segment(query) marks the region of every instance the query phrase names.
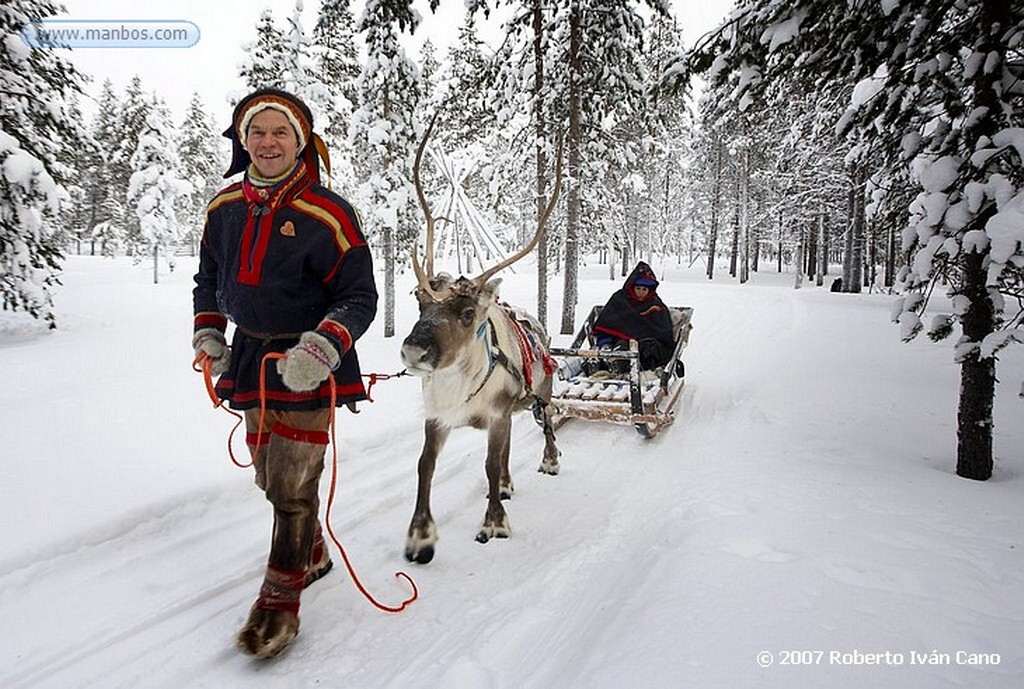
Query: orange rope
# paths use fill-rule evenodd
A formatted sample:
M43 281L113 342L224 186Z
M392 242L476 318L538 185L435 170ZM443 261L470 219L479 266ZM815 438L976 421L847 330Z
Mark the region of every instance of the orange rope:
M234 434L245 419L241 415L224 405L224 401L218 398L212 379L212 358L204 352L200 352L193 361L193 371L203 372L206 389L212 403L215 408L219 407L237 419L228 437L227 444L228 454L232 462L240 468L246 468L254 465L252 460L246 464L239 462L234 454L232 446Z
M346 552L331 525L331 513L336 493L338 474L338 456L336 440L335 412L337 397L335 380L332 373L328 377L331 392L329 417L330 439L332 450L332 466L331 479L325 517L326 528L333 542L338 549L351 578L358 590L369 602L382 611L394 613L401 613L412 603L418 599L418 588L412 578L404 572L396 572L395 576L407 580L412 590L411 596L395 607L380 603L362 584ZM232 437L242 420L242 416L223 406L223 400L218 399L212 381L211 358L202 352L193 363L194 370L203 372L207 390L215 407L221 407L238 418L238 422L232 430L228 440L228 450L232 460L238 467L247 467L253 464L242 465L235 458L231 448ZM266 411L266 364L268 360L286 358L284 353L267 353L260 362L260 418L257 432L261 435ZM392 377L385 374L371 374L371 387L377 377L384 379ZM201 364L201 368L196 368L196 364Z
M404 369L403 371L393 374L378 373L362 374L362 377L369 379L369 383L366 388L367 401L374 402L371 393L373 387L378 381L409 375Z

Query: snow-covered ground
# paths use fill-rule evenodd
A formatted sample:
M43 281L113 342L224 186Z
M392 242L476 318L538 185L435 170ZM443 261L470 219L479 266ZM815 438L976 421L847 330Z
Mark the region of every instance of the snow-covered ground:
M421 427L418 383L406 377L380 383L359 415L339 414L339 488L331 520L365 585L386 604L401 602L408 590L392 573L407 570L418 583L421 598L401 615L381 613L361 598L341 565L304 595L300 636L280 659L261 663L235 651L232 639L258 589L269 541L271 511L246 471L232 466L225 451L231 417L212 408L190 363L192 259L154 285L147 265L72 256L57 303L60 330L48 334L4 313L0 321L3 549L0 553L0 687L333 688L462 689L736 687L1024 687L1024 496L1024 350L1004 351L996 407L996 469L992 481L977 483L954 476L958 373L949 343L899 343L888 296L831 294L766 270L745 286L656 263L666 302L696 307L677 424L649 442L627 427L570 422L559 433L562 475L538 474L543 436L526 415L513 426L512 539L481 545L473 540L484 509L483 434L455 431L440 461L433 503L441 538L433 564L413 567L402 559L404 535L413 505ZM380 319L359 345L365 372L397 372L400 338L384 339ZM583 268L579 315L613 291L605 266ZM503 298L533 308L534 278L527 269L505 275ZM414 320L408 278L402 279L397 320L402 336Z

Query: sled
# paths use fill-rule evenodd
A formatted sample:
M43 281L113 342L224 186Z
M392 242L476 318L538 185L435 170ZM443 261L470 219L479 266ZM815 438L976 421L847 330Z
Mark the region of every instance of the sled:
M652 438L675 420L675 408L681 396L686 372L681 353L689 343L693 307L670 307L672 317L675 346L668 364L653 371L639 369L638 341L631 340L629 351L598 350L594 342L593 327L604 306L594 306L569 347L565 348L552 347L550 351L558 365L553 384L551 407L553 421L558 427L573 418L634 426L643 437Z

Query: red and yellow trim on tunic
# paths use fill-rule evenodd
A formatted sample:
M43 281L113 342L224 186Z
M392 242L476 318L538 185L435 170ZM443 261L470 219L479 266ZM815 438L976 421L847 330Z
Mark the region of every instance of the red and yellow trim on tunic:
M335 203L312 194L305 194L300 198L295 198L290 205L299 212L317 219L327 225L332 231L337 244L343 253L353 247L360 246L365 244L357 226L353 223L346 211Z
M211 213L220 207L228 203L240 201L244 201L244 194L241 187L241 183L237 183L224 189L216 196L212 199L207 208L207 213Z

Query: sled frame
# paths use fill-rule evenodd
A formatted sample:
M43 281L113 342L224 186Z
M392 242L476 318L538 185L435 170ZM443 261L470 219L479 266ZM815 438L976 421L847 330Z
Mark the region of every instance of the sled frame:
M597 350L592 329L604 306L594 305L569 347L549 350L559 364L551 402L556 428L573 418L633 426L644 438L652 438L675 421L675 410L683 390L685 375L682 353L688 344L692 325L693 307L671 307L675 345L669 363L655 371L640 371L637 340L630 340L629 351ZM600 362L628 361L628 371L622 374L600 371L595 374L586 374L581 369L584 360Z

